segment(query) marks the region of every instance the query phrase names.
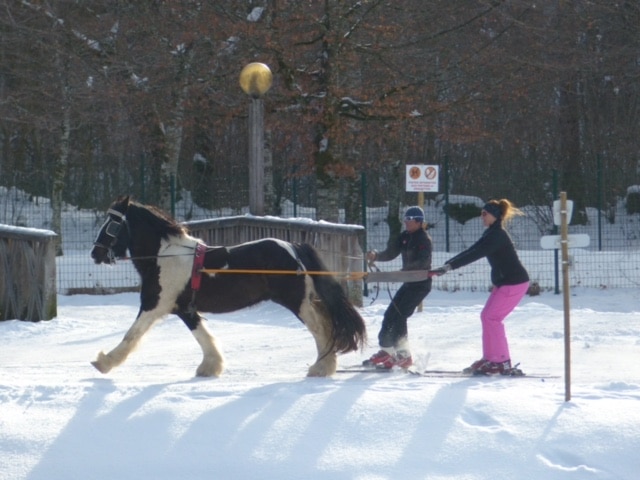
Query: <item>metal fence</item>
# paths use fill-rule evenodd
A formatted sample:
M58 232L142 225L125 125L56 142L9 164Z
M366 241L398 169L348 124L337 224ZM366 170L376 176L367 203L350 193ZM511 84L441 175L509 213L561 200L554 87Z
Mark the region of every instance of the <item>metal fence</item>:
M570 226L569 233L589 234L591 240L589 247L570 250L570 281L572 286L603 288L637 288L640 284L640 213L628 213L625 198L620 198L614 211L605 220L597 209L587 209L589 220L588 225ZM128 261L120 262L112 267L94 265L89 255L94 238L105 217L105 211L82 210L66 204L62 216L63 255L56 259L58 293L105 293L136 289L139 283L138 276ZM521 206L526 215L515 219L508 228L532 280L540 285L542 291L558 291L558 256L555 251L540 249L540 237L553 231L552 210L550 206ZM443 198L428 199L425 205L426 218L434 245L434 265L438 265L469 246L482 234L483 228L479 216L462 222L447 214ZM51 229L51 211L48 199L32 196L15 189L0 187L0 223L26 227ZM485 290L489 288L489 270L486 260L481 260L435 280L433 288L451 291L462 290ZM360 223L366 226L366 244L363 249L384 249L389 235L389 229L386 222L389 207L369 207ZM241 211L206 211L199 208L191 199L189 192L181 192L181 201L176 204L175 216L179 220L193 220L223 217L245 213ZM284 199L280 217L292 219L294 212L307 223L315 216L313 209ZM480 198L452 196L448 201L474 205L479 209L484 202ZM391 270L399 268L399 260L379 264L380 269ZM401 216L405 206L400 206L397 213ZM378 286L372 285L368 290L374 290Z
M591 238L589 247L570 249L570 285L603 289L614 288L632 288L640 286L640 214L626 214L625 201L619 201L615 223L597 221L599 213L596 209L587 209L589 224L569 227L569 234L587 234ZM558 250L543 250L540 245L540 237L554 233L552 209L550 205L539 207L523 206L524 216L515 218L507 227L523 263L529 272L532 282L536 282L542 291L560 292L561 272L560 256ZM484 230L480 217L475 217L464 223L448 218L441 202L434 201L424 207L434 247L434 266L440 265L457 253L467 248L480 237ZM486 260L481 260L434 280L434 288L451 291L462 290L486 290L490 289L489 266ZM389 233L384 221L385 213L380 210L372 219L372 211L368 215L369 226L367 233L370 248L383 249ZM479 199L465 199L464 202L474 202L479 211L484 202ZM399 267L399 262L390 265L383 268Z

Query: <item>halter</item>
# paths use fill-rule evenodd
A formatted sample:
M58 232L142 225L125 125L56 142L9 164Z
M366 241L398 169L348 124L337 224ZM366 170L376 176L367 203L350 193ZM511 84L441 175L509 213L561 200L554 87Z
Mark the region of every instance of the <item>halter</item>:
M128 229L125 214L113 209L109 208L107 212L108 215L112 215L120 219L116 220L110 217L105 223L102 229L107 236L112 238L108 245L105 245L99 242L97 237L94 246L98 246L107 250L109 256L112 261L114 260L114 256L112 248L117 242L118 236L124 224Z

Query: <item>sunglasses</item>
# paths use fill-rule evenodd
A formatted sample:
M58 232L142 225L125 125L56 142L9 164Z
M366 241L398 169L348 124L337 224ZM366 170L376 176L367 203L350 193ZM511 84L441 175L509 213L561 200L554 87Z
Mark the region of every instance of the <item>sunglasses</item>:
M417 216L405 216L404 219L406 221L412 221L410 220L422 222L423 221L423 217Z

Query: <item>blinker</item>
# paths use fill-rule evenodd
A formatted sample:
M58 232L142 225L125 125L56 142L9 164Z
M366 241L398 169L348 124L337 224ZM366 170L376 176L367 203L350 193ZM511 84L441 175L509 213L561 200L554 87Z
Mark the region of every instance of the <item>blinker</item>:
M110 220L105 229L105 233L109 236L113 238L116 238L121 229L123 223L112 220Z

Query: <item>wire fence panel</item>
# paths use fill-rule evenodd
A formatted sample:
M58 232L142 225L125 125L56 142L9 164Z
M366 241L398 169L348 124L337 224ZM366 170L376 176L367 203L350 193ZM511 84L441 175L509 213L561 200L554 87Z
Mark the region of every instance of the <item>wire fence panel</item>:
M602 218L596 209L587 208L588 224L569 227L569 234L589 234L591 242L588 247L570 250L570 286L601 288L637 288L640 284L640 213L628 213L624 199L620 199L610 217ZM108 293L138 289L139 278L130 262L122 261L113 266L95 265L89 255L96 235L105 218L105 210L80 209L65 204L62 214L62 256L57 257L57 287L60 294L85 293ZM551 206L523 206L525 216L515 218L508 228L532 281L538 283L542 291L558 291L558 275L561 271L554 250L542 250L539 237L553 233L553 226ZM468 247L480 237L484 229L478 216L462 222L447 214L441 199L429 199L425 205L425 213L434 246L434 266L440 265L449 258ZM34 197L16 189L0 187L0 223L26 227L51 229L51 211L49 199ZM462 290L489 290L489 268L486 260L479 260L473 264L450 273L434 281L434 288L451 291ZM389 236L389 228L386 220L389 215L388 207L370 207L364 209L367 217L356 223L366 225L366 244L363 249L384 249ZM180 222L225 217L246 212L229 209L210 211L198 207L187 192L181 192L181 200L176 205L176 217ZM281 218L300 218L303 225L316 216L313 208L284 199L281 203ZM384 270L398 269L400 265L398 260L377 265ZM400 219L407 205L400 205L397 212L390 212ZM380 286L370 285L369 290L373 291ZM478 198L471 201L481 203Z

